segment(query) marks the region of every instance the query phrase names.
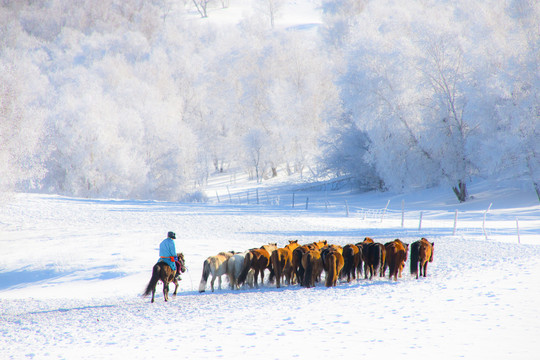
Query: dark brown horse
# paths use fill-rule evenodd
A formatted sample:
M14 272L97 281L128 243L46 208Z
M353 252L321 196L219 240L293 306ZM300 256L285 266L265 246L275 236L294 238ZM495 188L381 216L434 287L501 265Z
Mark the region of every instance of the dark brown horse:
M361 247L352 244L348 244L343 247L344 266L342 270L341 275L343 277L347 276L347 282L351 282L351 276L353 280L361 275L361 268L363 264L362 256Z
M434 243L430 242L427 239L423 238L422 239L411 244L411 250L410 267L411 275L416 275L417 280L419 277L419 266L420 268L420 276L426 277L427 267L428 262L433 262Z
M321 249L321 257L325 274L325 286L327 287L336 286L338 278L344 265L344 259L342 255L342 248L334 246L329 246Z
M396 239L393 241L385 244L386 254L386 262L384 268L384 272L386 271L386 267L389 266L389 278L392 279L392 276L396 282L397 280L397 276L401 277L401 273L406 260L407 260L408 248L408 244L404 243L400 239Z
M384 277L384 267L386 255L386 250L383 244L372 242L365 242L361 243L362 247L362 253L364 264L364 268L365 278L367 279L369 273L369 279L372 279L373 276L378 274L380 277Z
M316 242L300 246L299 246L293 250L292 259L292 267L296 277L296 279L300 285L303 285L304 274L305 270L302 264L302 258L304 254L310 250L318 250L327 245L327 241L326 240L322 241Z
M243 268L238 278L238 286L242 285L247 279L248 272L252 269L254 270L254 286L258 288L258 279L259 273L261 278L261 284L263 284L264 278L264 270L270 266L271 262L270 254L267 250L259 248L260 249L251 249L245 257L244 264Z
M178 287L178 282L176 276L186 271L185 262L183 253L178 253L177 255L180 268L175 271L166 263L161 261L155 264L152 271L152 276L143 294L143 297L149 296L151 292L152 296L151 303L153 303L155 295L156 287L158 281L163 281L163 286L164 300L168 302L169 296L169 283L172 282L175 284L175 289L173 295L176 296Z

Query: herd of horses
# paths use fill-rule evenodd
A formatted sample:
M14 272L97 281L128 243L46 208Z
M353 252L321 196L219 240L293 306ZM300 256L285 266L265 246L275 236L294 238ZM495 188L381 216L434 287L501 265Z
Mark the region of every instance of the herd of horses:
M288 285L298 284L304 287L313 287L320 282L324 273L324 283L326 287L336 286L339 279L345 279L349 282L353 279L361 278L362 272L365 279L371 279L375 276L384 277L387 269L389 269L389 277L396 281L401 275L410 250L410 270L412 275L418 276L426 276L428 262L433 262L434 243L424 238L409 245L397 239L385 244L378 243L367 236L362 243L342 245L329 244L326 240L303 245L299 245L297 240L290 240L288 244L282 248L278 248L277 244L273 243L239 253L231 251L208 257L203 264L203 270L198 292L205 292L209 276L211 290L214 291L214 281L218 279L218 288L221 289L223 275L227 275L231 289L239 289L246 284L251 287L258 287L258 278L263 284L266 269L269 271L269 283L275 283L278 289L284 283Z
M259 286L258 279L263 284L266 270L269 270L269 283L275 283L278 289L284 283L288 285L298 285L309 288L321 283L324 272L324 283L326 287L336 286L339 279L349 282L362 277L371 279L375 276L384 277L388 268L389 278L395 281L401 276L410 251L410 273L418 279L420 275L426 277L428 263L433 261L434 243L423 238L409 245L398 239L383 244L366 237L363 241L356 244L339 245L329 244L326 240L300 245L297 240L289 240L288 244L282 248L278 248L276 242L242 252L221 252L214 256L210 256L204 261L202 275L198 292L205 292L210 276L210 287L214 292L214 281L218 279L218 289L222 289L222 275L227 275L231 289L236 290L246 285L253 288ZM178 286L177 276L186 271L184 255L178 252L178 259L181 266L175 272L164 262L159 262L153 267L151 279L142 296L152 295L151 303L153 302L157 284L160 280L163 284L164 301L168 301L169 285L172 281L175 285L174 296L177 292Z

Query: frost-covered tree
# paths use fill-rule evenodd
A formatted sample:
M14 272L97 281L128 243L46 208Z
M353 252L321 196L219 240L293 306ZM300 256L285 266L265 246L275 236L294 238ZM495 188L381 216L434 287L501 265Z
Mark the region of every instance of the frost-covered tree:
M49 149L42 143L45 135L45 120L48 113L47 108L47 95L50 90L47 79L41 75L38 67L20 53L10 49L2 49L0 61L0 167L2 171L0 177L0 191L11 190L21 188L37 188L41 179L46 172L42 161L47 155Z
M518 1L508 5L494 1L480 3L458 2L449 7L437 1L400 3L388 1L367 3L363 11L357 16L342 15L332 18L331 24L347 24L341 32L337 26L328 27L345 55L346 65L340 79L342 99L356 124L370 138L370 148L367 156L387 186L396 189L406 189L414 186L451 185L460 201L467 200L467 182L474 176L489 176L493 173L485 166L485 158L503 159L503 141L497 147L492 145L504 133L499 119L503 107L509 112L507 99L514 98L524 105L535 98L538 86L532 81L523 81L513 76L516 70L515 59L529 59L529 63L538 65L537 35L530 36L528 48L537 50L527 51L517 23L535 24L535 20L517 21L516 8L528 8L527 14L538 14L538 7L527 1ZM523 105L511 111L513 115L505 128L527 128L522 134L521 141L506 142L528 144L523 134L535 134L531 128L535 122L534 107ZM534 66L521 66L524 79L535 73ZM512 158L522 158L525 165L528 157L513 152ZM533 160L535 151L525 151ZM511 89L528 89L517 92Z

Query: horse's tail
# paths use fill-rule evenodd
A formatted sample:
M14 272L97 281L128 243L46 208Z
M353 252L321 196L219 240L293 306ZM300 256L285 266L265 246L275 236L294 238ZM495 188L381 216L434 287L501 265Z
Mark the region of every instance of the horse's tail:
M306 265L304 268L304 280L302 285L306 287L311 287L312 283L313 265L313 263L312 254L308 252L306 255Z
M386 261L386 249L383 244L379 244L379 248L380 264L379 263L380 269L380 277L384 277Z
M350 280L350 277L353 270L354 264L354 253L352 247L346 245L343 249L344 266L341 272L342 276L347 276L348 280Z
M282 273L282 267L280 263L280 251L276 250L272 252L271 257L271 263L274 270L274 272L276 279L276 287L280 289L280 285Z
M411 275L415 275L415 273L418 277L418 272L419 252L419 243L415 242L411 244L410 259L410 269Z
M298 247L293 250L291 263L292 263L293 270L295 274L298 284L302 285L304 270L302 265L302 261L303 252L301 247Z
M204 292L205 290L207 281L210 274L211 269L210 268L210 261L207 259L206 259L203 264L203 270L201 280L199 287L199 292Z
M336 255L334 254L329 254L327 258L328 264L328 272L326 275L326 279L325 283L326 287L334 286L333 285L336 280L337 276L337 270Z
M246 280L249 270L250 270L253 257L253 252L248 252L250 253L247 253L244 259L244 264L239 276L238 277L237 282L238 286L241 286Z
M144 297L148 296L155 290L157 283L159 280L159 264L155 264L152 271L152 276L145 290L142 295Z

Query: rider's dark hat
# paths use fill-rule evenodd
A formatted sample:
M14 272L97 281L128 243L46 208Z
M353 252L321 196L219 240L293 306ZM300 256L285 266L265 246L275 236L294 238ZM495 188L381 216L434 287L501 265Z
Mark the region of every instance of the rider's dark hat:
M167 235L168 237L172 239L176 239L176 236L174 232L170 231L169 231Z

